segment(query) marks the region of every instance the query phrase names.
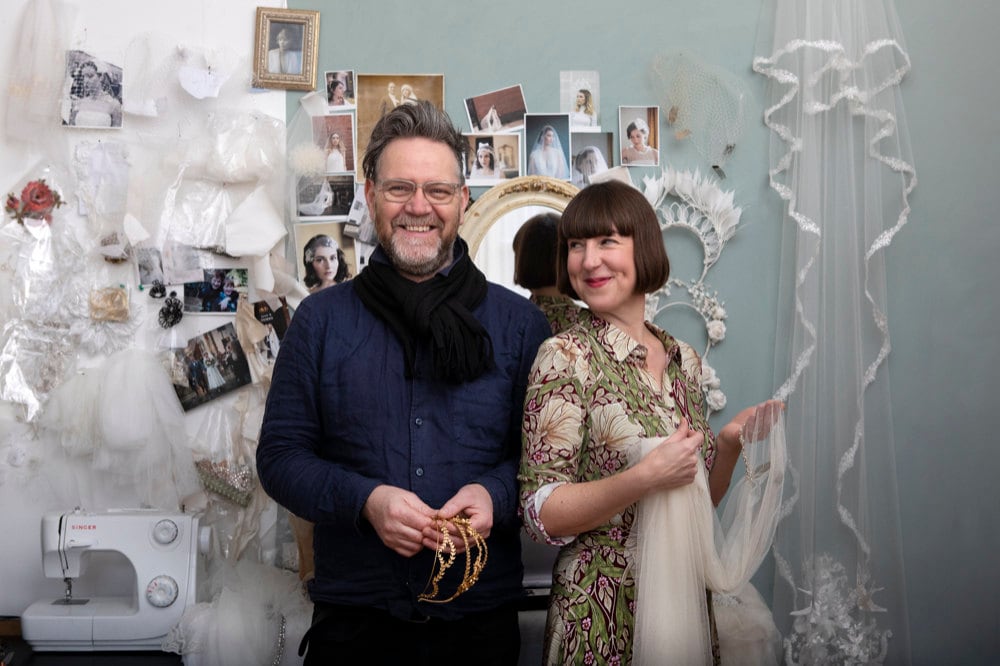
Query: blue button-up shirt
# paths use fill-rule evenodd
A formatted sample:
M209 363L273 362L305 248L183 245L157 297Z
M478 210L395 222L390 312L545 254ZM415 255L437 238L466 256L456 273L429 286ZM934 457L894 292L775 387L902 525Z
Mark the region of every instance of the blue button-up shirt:
M535 306L507 289L490 283L487 296L472 313L491 334L496 368L460 386L433 380L430 347L417 344L414 377L406 380L403 347L387 325L363 306L350 281L321 291L302 301L282 342L274 371L257 453L257 468L263 488L279 503L314 524L315 577L309 584L310 597L317 602L377 607L405 619L423 616L450 618L495 607L519 597L522 573L517 505L518 497L516 475L519 461L521 420L527 377L539 344L551 333L547 321ZM374 487L384 483L414 492L431 508L438 508L469 482L484 485L493 500L494 524L487 542L489 559L475 587L448 604L418 603L417 596L426 589L433 567L433 552L425 549L412 558L404 558L385 546L360 512ZM440 585L443 597L451 594L462 578L463 554ZM385 260L378 250L371 260Z

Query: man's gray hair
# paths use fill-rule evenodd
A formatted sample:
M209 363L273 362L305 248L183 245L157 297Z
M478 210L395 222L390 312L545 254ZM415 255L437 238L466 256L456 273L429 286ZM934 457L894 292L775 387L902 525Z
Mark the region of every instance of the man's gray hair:
M414 104L401 104L385 115L378 121L373 129L362 163L365 178L374 182L377 178L379 162L386 147L391 141L401 138L423 138L442 143L452 150L455 157L458 182L464 183L463 154L466 148L465 140L462 134L453 124L448 114L440 110L425 99Z

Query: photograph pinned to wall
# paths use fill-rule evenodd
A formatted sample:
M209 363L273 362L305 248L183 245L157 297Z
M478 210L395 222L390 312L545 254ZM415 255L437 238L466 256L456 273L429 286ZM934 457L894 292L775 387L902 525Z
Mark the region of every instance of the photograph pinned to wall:
M294 225L296 256L300 258L298 268L300 280L311 293L347 281L356 275L356 253L354 241L344 233L346 222L328 222L324 223L299 223Z
M62 125L81 128L120 129L123 123L122 102L123 97L123 71L121 67L80 50L68 50L66 54L65 76L60 104L60 114Z
M357 78L357 144L358 180L364 180L364 174L359 171L370 134L375 124L381 117L400 104L412 104L422 100L430 101L436 108L444 110L444 74L362 74L358 73Z
M570 180L569 157L570 137L569 114L530 114L525 114L526 160L525 175L541 175L566 180Z
M248 268L204 268L201 281L184 282L183 312L198 313L235 314L239 300L249 298L249 289Z
M185 412L217 398L231 391L251 383L251 375L244 351L240 346L233 323L230 322L189 340L185 347L165 352L173 387Z
M599 102L600 96L599 75L598 71L560 71L560 112L569 113L571 126L573 131L588 131L599 132L601 128L599 122Z
M167 284L163 268L161 252L159 248L151 246L140 246L134 248L134 254L139 275L139 284L145 286L149 286L158 282L162 284Z
M516 134L466 134L466 172L467 184L471 186L491 186L504 179L514 178L520 176L520 133Z
M291 317L288 306L282 300L271 303L263 299L252 304L255 318L265 327L266 333L256 346L255 352L260 363L251 365L273 366L280 347L280 342L283 338Z
M353 173L355 169L355 150L356 140L354 132L354 115L350 113L332 113L328 115L311 117L314 143L325 151L326 157L326 173Z
M324 75L327 102L332 110L340 110L354 108L356 104L355 79L354 70L340 70L336 71L326 71Z
M304 176L299 179L296 190L296 202L299 219L303 221L338 220L345 220L349 213L355 197L355 180L352 174L344 175Z
M489 133L517 131L524 126L527 109L522 87L518 85L496 90L464 99L471 132Z
M355 274L359 273L367 264L368 260L378 243L374 222L369 213L364 191L364 183L359 183L356 187L355 199L350 212L343 228L344 235L354 240L355 254Z
M317 59L320 13L316 11L258 7L256 11L256 28L255 35L252 86L262 88L314 91L316 85Z
M660 142L659 121L659 106L619 106L619 141L621 148L621 164L625 166L659 166L660 162L659 149Z
M571 183L581 188L591 184L591 178L608 170L613 163L613 132L574 131L571 134L571 152L572 156L571 171Z

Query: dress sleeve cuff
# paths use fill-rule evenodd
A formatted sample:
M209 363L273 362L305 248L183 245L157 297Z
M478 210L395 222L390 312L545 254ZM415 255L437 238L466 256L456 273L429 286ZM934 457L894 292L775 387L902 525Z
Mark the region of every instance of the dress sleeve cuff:
M566 482L556 481L539 487L526 501L525 527L533 539L538 542L556 546L566 546L575 540L576 536L558 537L551 537L546 531L540 517L541 507L554 490Z

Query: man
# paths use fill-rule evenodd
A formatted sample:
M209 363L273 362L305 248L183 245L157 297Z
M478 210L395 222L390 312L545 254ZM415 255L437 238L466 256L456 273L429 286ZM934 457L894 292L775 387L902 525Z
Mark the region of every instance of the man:
M462 169L464 138L445 115L426 102L397 107L375 124L364 160L365 195L380 241L367 266L355 279L312 294L301 303L283 340L273 375L257 455L258 476L267 492L296 515L315 523L314 576L307 587L315 604L313 624L302 643L309 647L305 663L438 664L456 655L484 664L516 664L519 650L516 603L522 575L516 483L522 410L528 372L540 343L550 332L544 316L525 299L487 281L471 262L466 244L457 235L469 196ZM489 557L476 583L453 601L434 604L417 598L429 588L443 518L465 517L485 540ZM440 582L440 598L448 598L462 582L465 554L461 554ZM461 535L451 526L448 536L462 549Z
M387 94L381 99L380 106L380 116L384 116L399 105L400 101L395 94L396 86L394 82L389 82L387 86Z

